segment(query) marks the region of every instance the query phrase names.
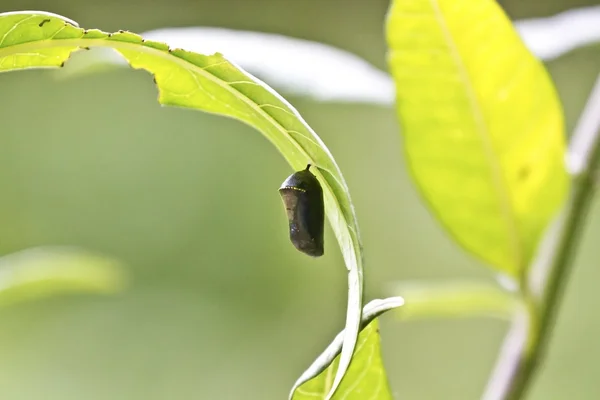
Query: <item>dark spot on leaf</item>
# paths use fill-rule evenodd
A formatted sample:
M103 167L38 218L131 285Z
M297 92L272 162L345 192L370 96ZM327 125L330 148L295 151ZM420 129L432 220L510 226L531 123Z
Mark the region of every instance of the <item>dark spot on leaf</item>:
M85 35L87 35L89 33L88 30L84 30L83 33Z
M90 50L90 47L82 47L82 49L86 50Z
M108 36L109 38L112 37L113 34L112 33L108 33Z
M51 20L49 19L45 19L43 20L39 23L39 27L44 27L42 26L49 22L51 22Z
M525 181L529 176L531 172L530 167L527 165L525 165L521 167L518 172L518 180L521 181Z
M153 80L154 84L157 84L156 77L157 76L153 75Z
M61 68L65 66L65 62L64 61L60 64L60 68Z

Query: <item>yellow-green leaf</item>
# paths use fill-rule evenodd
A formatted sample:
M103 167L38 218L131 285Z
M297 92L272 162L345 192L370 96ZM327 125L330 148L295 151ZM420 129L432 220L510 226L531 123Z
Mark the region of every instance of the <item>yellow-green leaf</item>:
M391 400L392 398L381 356L379 328L377 318L373 320L361 331L354 358L345 378L333 399L342 400L363 400L367 399L376 400ZM339 359L339 355L315 377L300 384L293 393L292 400L313 400L324 399L331 387ZM335 346L335 341L331 346Z
M523 272L530 262L543 231L564 200L569 181L564 165L565 152L563 114L555 89L543 65L527 50L506 15L494 0L394 0L389 11L387 25L388 61L397 89L397 110L400 120L407 162L419 190L435 215L461 246L504 273L515 276Z
M491 317L509 321L520 308L525 306L520 296L513 292L504 289L493 283L479 280L448 280L440 282L414 281L403 281L395 285L394 292L400 295L404 301L401 307L390 307L391 299L372 301L364 307L364 314L369 315L373 309L378 311L383 310L387 311L392 308L397 308L396 317L402 320L407 321L432 318L485 317ZM375 308L376 304L380 309Z
M359 343L355 357L338 394L343 399L358 399L367 398L374 400L392 398L379 352L380 340L377 330L371 329L378 324L377 318L388 311L397 310L393 313L400 319L406 321L426 318L486 316L509 320L520 307L526 307L519 296L496 285L485 281L471 280L458 280L446 282L399 282L393 290L402 296L371 300L363 310ZM343 331L336 337L296 382L292 390L292 400L315 399L322 399L331 383L331 378L342 347ZM367 341L378 353L364 353L361 340ZM355 383L346 387L346 381Z
M339 366L327 398L333 395L341 382L350 363L356 344L361 319L363 283L362 272L362 251L356 217L345 180L333 157L323 142L290 104L268 86L232 63L220 54L204 55L181 49L171 49L164 43L147 40L136 34L125 31L110 33L95 29L82 29L74 22L53 14L35 11L0 14L0 72L19 69L62 66L74 51L92 47L105 47L118 51L133 68L146 70L153 75L159 91L159 102L164 105L190 108L238 119L259 131L275 146L295 170L304 169L308 163L319 167L313 171L323 186L326 213L339 244L348 270L348 301L344 342Z
M126 282L126 278L119 262L113 259L72 247L39 247L24 250L0 257L0 306L11 305L18 302L37 299L53 295L69 293L88 293L109 294L122 290Z

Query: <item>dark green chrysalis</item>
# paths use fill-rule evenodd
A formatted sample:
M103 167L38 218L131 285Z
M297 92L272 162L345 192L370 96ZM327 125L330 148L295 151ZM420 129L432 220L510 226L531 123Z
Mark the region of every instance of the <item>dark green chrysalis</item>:
M318 180L309 170L312 164L308 164L305 170L296 172L285 180L279 190L281 196L285 207L289 223L290 239L293 245L300 251L310 256L317 257L324 255L324 204L322 188Z

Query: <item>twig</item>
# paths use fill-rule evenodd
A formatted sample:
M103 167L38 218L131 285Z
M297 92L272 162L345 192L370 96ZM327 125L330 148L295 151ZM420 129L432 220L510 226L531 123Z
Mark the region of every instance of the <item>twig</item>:
M587 103L573 134L568 155L567 164L573 177L573 184L569 200L554 228L549 231L549 245L542 249L536 264L532 268L527 290L532 296L534 307L527 319L521 315L516 316L506 339L494 372L488 384L483 399L488 400L521 400L528 389L531 378L544 355L546 346L559 304L562 292L567 280L596 184L595 177L600 161L600 77L599 75Z

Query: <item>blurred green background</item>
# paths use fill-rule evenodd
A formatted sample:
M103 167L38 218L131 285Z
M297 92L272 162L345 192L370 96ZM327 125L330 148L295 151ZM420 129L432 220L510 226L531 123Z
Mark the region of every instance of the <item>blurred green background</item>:
M51 244L78 245L122 259L130 266L131 289L115 297L66 296L0 309L0 398L4 400L137 399L285 399L293 382L344 325L347 275L330 229L326 237L326 256L315 260L298 253L288 241L285 214L276 188L293 171L262 135L236 121L186 110L159 107L151 77L143 72L124 69L60 83L49 70L0 74L2 93L0 149L0 254L5 254L32 246ZM288 97L331 149L347 179L356 207L366 252L366 299L391 295L388 285L400 279L470 277L491 278L491 273L451 243L422 205L405 171L396 116L392 108L364 105L320 104L307 99ZM2 11L29 9L56 12L78 21L82 27L140 32L167 26L215 26L278 33L323 42L346 49L385 69L384 17L389 2L385 0L139 0L98 2L2 0ZM389 315L382 320L384 359L394 394L401 399L477 399L482 392L507 326L494 320L425 321L402 324ZM600 318L598 307L600 209L595 208L564 301L549 352L528 399L599 399ZM600 67L600 45L575 51L548 64L564 104L568 128L572 129ZM500 1L512 18L545 16L598 1L525 1Z

